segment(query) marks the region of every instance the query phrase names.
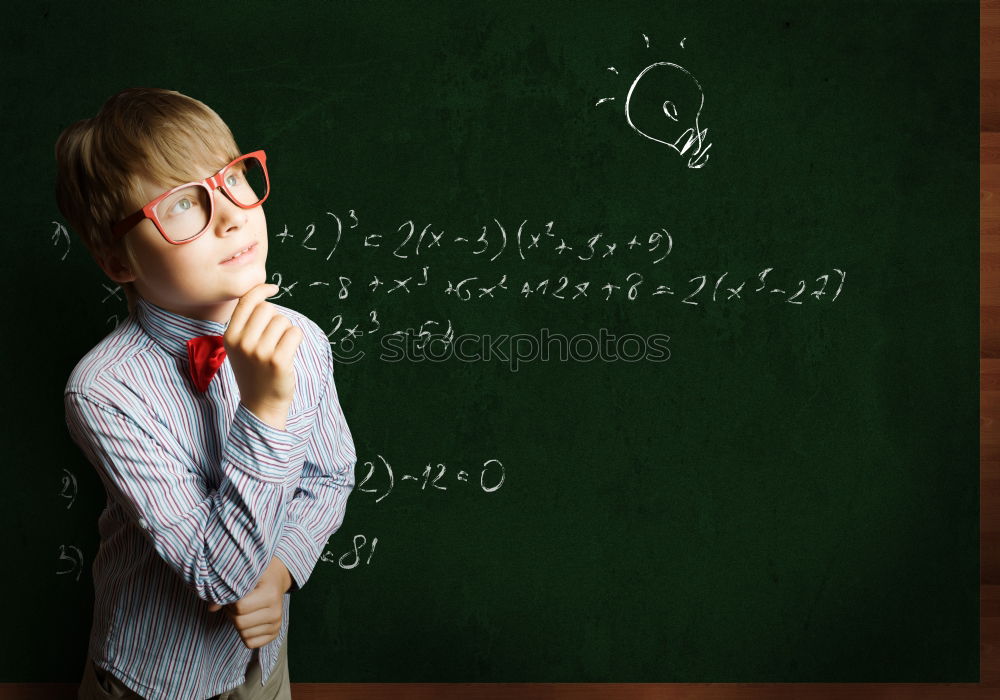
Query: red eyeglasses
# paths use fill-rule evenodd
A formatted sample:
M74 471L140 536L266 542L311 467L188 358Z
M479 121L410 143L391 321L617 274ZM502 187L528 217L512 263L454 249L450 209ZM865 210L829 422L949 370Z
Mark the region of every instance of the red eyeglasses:
M269 181L264 150L259 150L239 156L213 175L201 181L185 183L165 192L112 227L113 239L118 240L146 218L150 219L168 242L177 245L193 241L208 229L214 217L214 191L219 188L231 202L244 209L250 209L262 204L269 195Z

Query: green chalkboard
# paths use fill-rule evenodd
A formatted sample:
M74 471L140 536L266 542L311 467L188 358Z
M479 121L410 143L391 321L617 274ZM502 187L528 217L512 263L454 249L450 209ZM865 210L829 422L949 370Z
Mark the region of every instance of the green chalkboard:
M0 240L5 282L5 484L2 520L9 547L3 583L11 642L0 660L2 681L77 681L84 660L93 596L90 573L105 496L100 481L65 431L62 391L71 368L128 313L121 290L105 278L58 212L53 195L55 138L67 124L96 113L105 98L130 85L171 88L202 100L226 119L242 149L265 148L271 175L268 272L284 291L272 301L303 311L327 331L337 357L336 382L359 456L346 518L290 609L289 661L292 681L858 681L969 682L978 680L978 4L974 2L730 2L564 3L19 3L5 13L2 41L5 234Z

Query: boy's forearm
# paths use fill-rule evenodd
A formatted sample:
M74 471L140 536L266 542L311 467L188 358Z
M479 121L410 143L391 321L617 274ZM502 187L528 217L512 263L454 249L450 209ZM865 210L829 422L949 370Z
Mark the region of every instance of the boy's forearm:
M260 579L280 538L291 482L301 474L307 441L294 433L276 430L242 407L236 411L218 466L224 476L214 494L206 495L203 483L191 476L193 464L172 449L177 440L165 431L157 421L135 411L127 414L117 403L102 396L94 398L76 390L65 393L66 419L70 435L101 475L118 489L137 524L163 560L200 599L223 604L248 594ZM225 546L213 547L211 543L235 543L245 552L235 562ZM148 427L136 432L137 418ZM198 503L197 507L183 507L189 503Z

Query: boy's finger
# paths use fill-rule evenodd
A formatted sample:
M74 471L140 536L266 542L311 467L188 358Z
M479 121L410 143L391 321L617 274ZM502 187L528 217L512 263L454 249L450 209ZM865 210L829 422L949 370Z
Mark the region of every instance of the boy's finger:
M300 328L293 324L285 330L276 343L273 358L281 364L286 365L291 364L299 345L304 338L304 335Z
M227 335L242 335L244 325L252 312L260 302L273 295L278 291L278 286L273 284L260 284L242 297L235 307L227 329Z

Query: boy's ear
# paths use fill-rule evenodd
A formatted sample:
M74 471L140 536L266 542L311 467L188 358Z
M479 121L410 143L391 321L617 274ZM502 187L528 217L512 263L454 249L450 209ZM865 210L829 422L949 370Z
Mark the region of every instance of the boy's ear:
M106 253L104 258L98 261L101 267L110 279L120 284L134 281L136 277L129 265L123 251L119 252L110 252Z

